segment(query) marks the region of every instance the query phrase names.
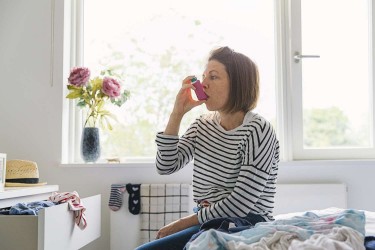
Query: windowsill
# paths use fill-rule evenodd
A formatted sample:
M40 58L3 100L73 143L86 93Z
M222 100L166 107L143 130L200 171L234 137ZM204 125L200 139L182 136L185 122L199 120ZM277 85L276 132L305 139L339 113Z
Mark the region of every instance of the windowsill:
M83 168L102 168L100 167L107 168L118 168L141 167L147 167L154 166L154 163L148 163L144 162L146 163L64 163L60 164L60 167L64 167Z
M90 167L102 167L109 168L138 167L150 167L150 166L154 167L155 165L155 158L149 158L127 158L126 160L122 160L118 163L109 163L104 161L100 161L93 163L86 163L82 162L74 163L62 163L61 162L60 167L76 167L80 168L81 167L85 168Z
M64 163L60 164L60 167L88 168L123 168L144 167L146 168L155 167L155 158L134 158L132 159L128 159L126 162L114 163L99 162L95 163ZM309 160L287 161L281 161L279 165L282 167L314 166L347 166L356 165L367 166L365 165L374 166L375 164L375 159L360 159L356 160Z
M344 166L351 165L359 165L357 164L364 165L370 165L374 166L375 162L375 159L351 159L349 160L340 159L336 160L302 160L286 161L282 161L280 162L280 166L327 166L336 166L340 165Z

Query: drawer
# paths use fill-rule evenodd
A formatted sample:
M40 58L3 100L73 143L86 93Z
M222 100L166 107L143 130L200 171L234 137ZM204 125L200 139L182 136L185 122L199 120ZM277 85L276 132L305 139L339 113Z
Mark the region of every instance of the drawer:
M0 208L5 208L21 202L28 202L46 200L54 193L52 192L58 192L60 186L56 185L43 185L45 186L25 187L5 187L5 191L0 192Z
M40 210L38 216L24 215L4 215L0 216L0 249L15 250L75 250L80 248L100 237L101 229L101 195L96 195L91 197L80 199L86 208L85 214L87 223L87 227L83 230L78 227L74 221L74 212L69 209L67 203L45 208Z

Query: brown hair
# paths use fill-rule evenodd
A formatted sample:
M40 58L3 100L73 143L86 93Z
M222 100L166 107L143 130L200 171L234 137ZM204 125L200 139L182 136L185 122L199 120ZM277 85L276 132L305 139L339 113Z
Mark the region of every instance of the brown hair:
M240 111L246 112L252 110L256 107L259 95L259 74L257 65L248 57L240 53L234 51L228 47L222 47L211 51L208 61L215 60L223 64L224 65L229 78L230 86L229 100L224 110L230 113Z

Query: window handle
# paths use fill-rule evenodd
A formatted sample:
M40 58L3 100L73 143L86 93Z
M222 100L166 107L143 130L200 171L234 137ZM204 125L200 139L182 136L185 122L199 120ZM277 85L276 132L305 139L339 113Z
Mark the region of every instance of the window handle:
M294 55L294 61L295 63L299 63L301 59L306 58L320 58L320 55L302 55L298 52L295 52Z

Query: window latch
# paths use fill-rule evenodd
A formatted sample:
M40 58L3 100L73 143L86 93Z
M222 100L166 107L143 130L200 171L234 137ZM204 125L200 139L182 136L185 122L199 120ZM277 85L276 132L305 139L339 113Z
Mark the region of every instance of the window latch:
M320 58L320 55L301 55L297 50L294 54L294 61L295 63L299 63L301 59L306 58Z

